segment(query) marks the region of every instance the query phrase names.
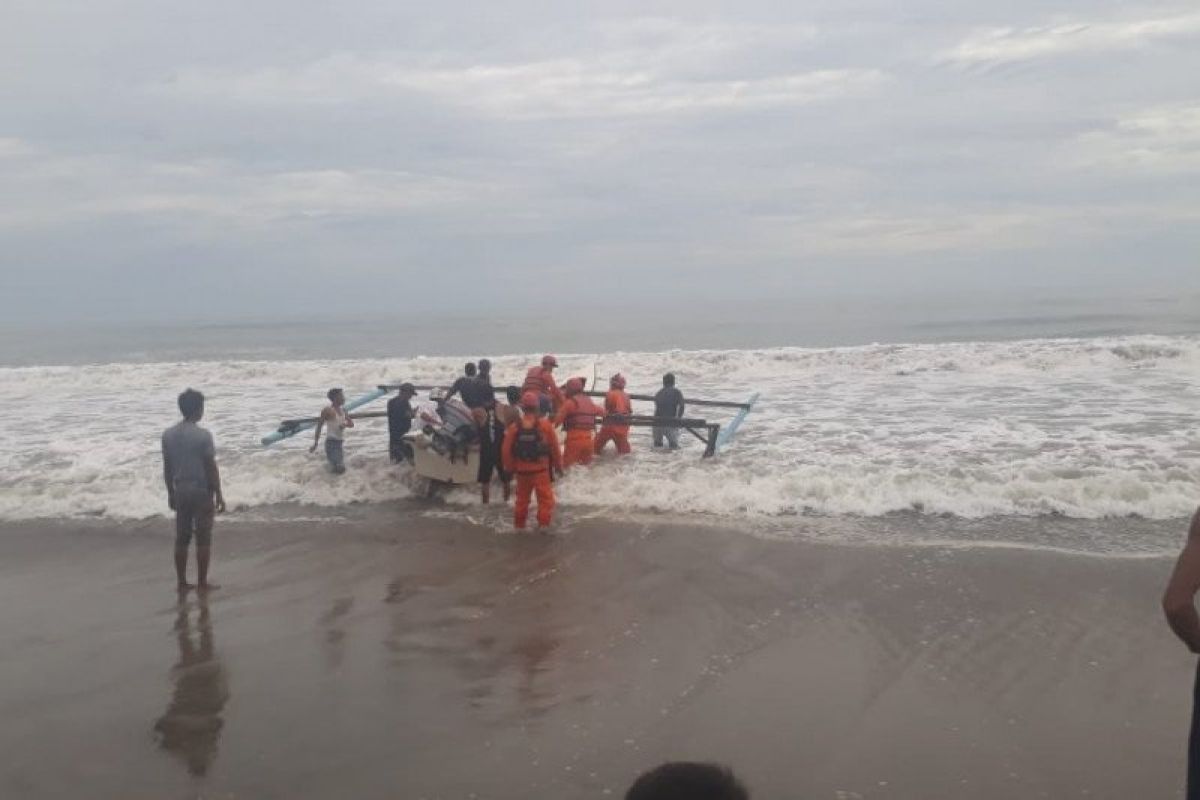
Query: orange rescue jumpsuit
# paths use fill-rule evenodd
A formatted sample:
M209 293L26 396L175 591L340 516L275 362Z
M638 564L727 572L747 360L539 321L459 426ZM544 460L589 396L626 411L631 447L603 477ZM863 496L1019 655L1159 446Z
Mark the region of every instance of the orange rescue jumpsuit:
M580 392L567 396L555 419L555 425L562 426L566 432L563 457L563 465L564 469L578 463L586 465L592 463L594 452L594 434L596 417L603 412L591 401L589 396Z
M529 369L522 387L522 393L533 392L538 395L549 398L553 409L557 410L562 405L564 398L561 390L556 384L551 370L541 366L536 366Z
M631 453L631 447L629 441L629 426L605 422L601 427L598 435L595 440L594 452L599 455L610 440L614 442L618 453L622 455ZM605 413L611 415L630 415L632 411L631 403L625 391L618 389L612 389L605 396Z
M537 494L537 519L539 526L547 526L551 523L555 502L551 469L561 469L562 458L557 435L549 421L534 415L527 415L507 428L502 447L502 459L506 473L516 474L516 495L514 509L514 524L517 529L525 528L532 495ZM528 429L535 426L540 432L549 452L547 456L531 461L518 459L513 451L518 433L521 427Z

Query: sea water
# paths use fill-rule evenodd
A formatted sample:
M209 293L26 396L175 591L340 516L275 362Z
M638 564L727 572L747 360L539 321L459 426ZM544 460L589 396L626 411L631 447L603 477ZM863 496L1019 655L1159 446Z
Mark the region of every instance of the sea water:
M715 460L701 460L703 445L685 434L681 453L652 451L647 430L635 430L632 458L604 458L593 469L576 471L558 487L563 506L612 515L654 514L751 526L785 536L825 519L822 530L873 530L883 536L896 519L926 519L925 530L979 531L978 538L1006 540L995 520L1042 521L1029 537L1080 537L1096 549L1147 549L1121 533L1149 521L1182 520L1200 503L1200 341L1196 335L1116 335L986 341L560 353L560 377L626 374L631 393L652 393L666 370L674 372L685 396L742 401L755 391L762 397L732 445ZM133 519L165 514L158 436L176 418L175 395L188 386L204 391L230 506L250 511L296 503L327 509L410 498L412 482L388 462L385 420L365 420L348 435L348 474L332 477L309 449L311 432L266 449L258 441L284 418L317 414L329 387L342 386L351 398L387 381L446 385L460 372L463 355L348 358L263 357L164 359L149 341L146 351L109 363L0 366L0 520L87 517ZM516 382L541 353L500 354L483 349L468 355L492 357L497 384ZM1052 520L1096 520L1092 528L1049 534ZM691 407L688 414L727 423L730 410ZM447 499L454 506L474 501L462 490Z

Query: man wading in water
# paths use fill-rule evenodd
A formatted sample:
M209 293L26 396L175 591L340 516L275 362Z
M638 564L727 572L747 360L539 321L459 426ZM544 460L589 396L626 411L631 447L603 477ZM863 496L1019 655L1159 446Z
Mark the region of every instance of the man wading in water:
M163 473L170 508L176 515L175 565L178 589L182 592L193 587L185 581L189 546L195 538L198 574L197 589L202 592L219 587L208 582L214 514L226 511L212 434L198 425L204 414L204 397L200 392L189 389L178 396L178 405L184 419L164 432L162 439Z
M1169 625L1178 638L1195 654L1200 654L1200 618L1194 604L1195 595L1200 589L1200 509L1192 520L1186 543L1178 559L1161 602ZM1200 800L1200 664L1198 664L1196 681L1193 693L1193 706L1188 753L1187 798L1191 800Z
M333 388L326 394L331 403L322 410L316 426L314 442L309 452L315 452L319 444L323 426L327 429L325 452L330 470L335 474L345 473L344 448L345 429L354 427L354 423L345 410L345 398L342 388Z

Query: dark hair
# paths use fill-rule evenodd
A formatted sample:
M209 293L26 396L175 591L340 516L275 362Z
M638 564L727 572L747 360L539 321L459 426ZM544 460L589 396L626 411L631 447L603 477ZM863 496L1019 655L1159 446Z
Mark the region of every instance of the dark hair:
M399 393L416 394L416 388L412 383L406 382L401 384L399 388Z
M694 762L668 762L641 775L626 793L625 800L749 800L748 793L729 768L715 764Z
M464 367L464 371L467 376L470 377L474 376L476 373L476 366L474 362L467 362Z
M675 374L668 372L663 377L663 386L674 386L676 381Z
M336 395L344 393L340 387L336 387L330 389L327 393L327 397L331 402Z
M492 364L489 359L484 358L479 360L478 365L478 372L482 375L490 374Z
M518 406L521 398L521 391L519 387L511 385L506 388L506 396L510 404Z
M178 396L177 401L179 409L183 416L187 419L197 418L202 414L204 407L204 396L201 392L188 388Z

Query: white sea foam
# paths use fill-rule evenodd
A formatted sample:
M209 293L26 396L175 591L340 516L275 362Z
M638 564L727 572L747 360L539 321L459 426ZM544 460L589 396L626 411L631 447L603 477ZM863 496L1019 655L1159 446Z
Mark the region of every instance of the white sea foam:
M902 511L980 519L996 515L1175 518L1189 514L1200 499L1200 428L1197 423L1200 338L1141 336L1101 339L649 353L626 353L565 357L563 374L591 374L594 359L601 379L618 369L629 376L631 391L653 391L663 370L674 370L686 395L741 400L756 390L763 398L730 449L714 462L700 460L701 445L685 435L683 454L652 452L645 432L635 432L635 456L571 475L559 486L564 505L770 519L808 513L873 516ZM337 478L323 471L320 454L308 454L309 433L267 449L257 443L281 418L315 414L329 385L344 386L351 397L384 381L449 382L461 366L458 357L340 361L212 362L0 369L0 520L92 515L135 519L165 512L159 463L159 433L175 418L175 394L188 385L204 390L209 399L206 423L215 434L230 504L243 507L295 502L329 506L409 497L409 483L386 459L386 423L366 420L348 438L349 472ZM495 358L497 378L516 380L530 356ZM724 421L730 412L696 408L691 412ZM451 503L466 503L470 494L452 494Z

